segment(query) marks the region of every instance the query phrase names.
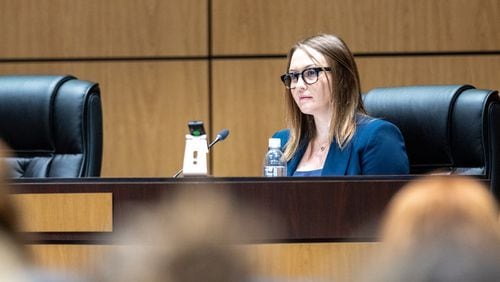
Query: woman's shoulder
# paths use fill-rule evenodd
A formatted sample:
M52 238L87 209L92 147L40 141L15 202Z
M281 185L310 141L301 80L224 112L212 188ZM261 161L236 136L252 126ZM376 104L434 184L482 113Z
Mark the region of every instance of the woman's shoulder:
M276 132L272 135L272 139L273 138L288 139L290 134L290 130L288 129L283 129L281 130L280 130Z
M393 128L399 130L394 124L386 120L379 118L372 117L367 115L358 115L356 121L357 126L358 130L372 130L383 127Z
M366 115L359 115L357 118L357 133L358 137L365 137L382 134L390 134L398 136L402 135L398 127L392 123L384 119L376 118Z

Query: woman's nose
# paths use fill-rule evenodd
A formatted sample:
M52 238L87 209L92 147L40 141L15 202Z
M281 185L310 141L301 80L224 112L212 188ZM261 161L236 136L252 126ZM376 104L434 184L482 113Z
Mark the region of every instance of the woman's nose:
M302 75L300 75L299 77L298 75L297 81L295 85L295 88L300 87L304 88L304 87L308 86L307 85L304 80Z

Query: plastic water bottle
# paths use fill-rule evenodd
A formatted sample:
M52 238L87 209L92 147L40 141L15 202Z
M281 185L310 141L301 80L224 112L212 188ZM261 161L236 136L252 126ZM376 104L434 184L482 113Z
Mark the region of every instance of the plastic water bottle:
M263 175L266 177L274 177L287 176L287 169L286 162L283 158L283 154L281 151L281 140L278 138L269 138L269 147L268 151L265 156L264 163Z

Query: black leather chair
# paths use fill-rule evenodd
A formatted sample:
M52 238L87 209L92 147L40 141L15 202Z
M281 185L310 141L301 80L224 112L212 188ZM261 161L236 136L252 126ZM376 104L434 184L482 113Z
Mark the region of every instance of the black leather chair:
M102 155L102 116L99 85L92 82L79 80L72 76L0 76L0 137L10 146L11 151L6 153L6 162L12 169L11 174L12 178L31 177L41 178L46 177L91 177L100 175Z
M500 199L500 104L498 91L477 89L469 85L438 85L434 86L417 86L382 88L374 89L363 95L366 109L370 115L382 118L392 122L400 128L405 139L410 165L410 173L415 174L435 172L442 172L452 174L479 175L491 180L491 191Z

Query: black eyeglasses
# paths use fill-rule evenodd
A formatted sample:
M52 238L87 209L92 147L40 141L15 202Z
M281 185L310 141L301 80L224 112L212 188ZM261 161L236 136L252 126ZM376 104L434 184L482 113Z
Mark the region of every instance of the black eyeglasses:
M294 89L295 88L298 81L299 77L302 77L303 81L308 85L314 84L318 81L319 73L322 71L331 71L331 67L315 67L313 68L309 68L305 69L301 72L295 72L287 73L281 76L281 79L286 88L290 89Z

